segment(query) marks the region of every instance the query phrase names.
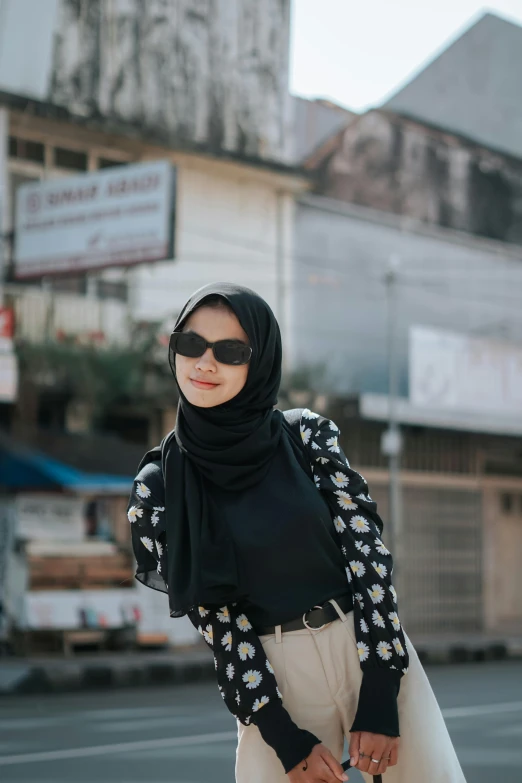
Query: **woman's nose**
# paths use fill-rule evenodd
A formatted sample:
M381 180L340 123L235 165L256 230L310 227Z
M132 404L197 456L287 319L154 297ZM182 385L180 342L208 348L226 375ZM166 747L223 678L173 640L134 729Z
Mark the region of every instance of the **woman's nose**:
M196 368L199 368L207 370L214 368L216 364L214 355L213 354L212 348L208 347L203 355L197 359Z

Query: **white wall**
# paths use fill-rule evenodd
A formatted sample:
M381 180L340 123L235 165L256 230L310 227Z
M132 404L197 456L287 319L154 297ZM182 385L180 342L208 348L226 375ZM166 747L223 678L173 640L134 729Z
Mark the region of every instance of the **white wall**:
M192 164L184 162L178 166L178 197L176 227L176 260L136 267L128 272L132 283L132 314L138 320L172 321L191 294L201 286L214 281L230 281L252 288L267 300L279 319L284 338L288 337L289 295L292 259L293 196L279 191L279 178L257 177L251 168L240 174L238 168L199 159Z

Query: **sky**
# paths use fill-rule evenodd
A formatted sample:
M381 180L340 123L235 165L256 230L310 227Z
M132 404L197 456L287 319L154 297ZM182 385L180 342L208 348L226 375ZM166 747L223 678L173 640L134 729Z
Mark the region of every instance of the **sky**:
M522 0L493 0L487 6L475 0L334 0L292 0L290 87L292 93L310 98L327 98L357 112L380 104L461 33L488 10L522 26Z

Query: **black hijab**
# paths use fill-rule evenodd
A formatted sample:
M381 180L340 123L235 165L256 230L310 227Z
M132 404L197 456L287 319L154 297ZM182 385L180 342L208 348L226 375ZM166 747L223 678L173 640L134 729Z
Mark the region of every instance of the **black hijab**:
M214 503L209 504L209 498L216 486L224 490L239 491L254 486L266 476L285 429L283 413L274 409L281 378L281 338L278 324L268 304L252 290L229 283L212 283L196 291L182 309L174 328L178 332L192 313L209 297L219 296L230 306L248 336L252 351L247 380L244 387L232 400L211 408L198 407L189 402L178 387L180 396L175 430L164 440L162 451L166 509L166 533L168 553L168 588L171 616L181 616L196 605L221 605L242 600L242 595L233 543ZM175 377L175 356L168 356ZM298 450L294 440L290 438L292 450Z

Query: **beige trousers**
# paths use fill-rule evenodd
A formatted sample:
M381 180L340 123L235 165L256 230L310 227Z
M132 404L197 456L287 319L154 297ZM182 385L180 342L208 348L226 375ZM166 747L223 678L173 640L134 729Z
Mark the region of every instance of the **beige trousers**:
M342 758L344 739L349 737L349 731L355 715L362 676L355 638L353 612L346 615L336 606L341 619L317 631L301 630L281 634L260 636L265 652L274 669L285 707L296 724L316 735L331 751L338 760ZM389 768L383 776L384 783L466 783L436 699L414 648L406 635L407 648L410 658L409 671L402 679L398 702L401 734L398 765ZM245 726L238 722L238 742L236 760L236 783L289 783L284 770L273 749L265 743L255 725ZM372 783L372 776L361 772L365 783Z

